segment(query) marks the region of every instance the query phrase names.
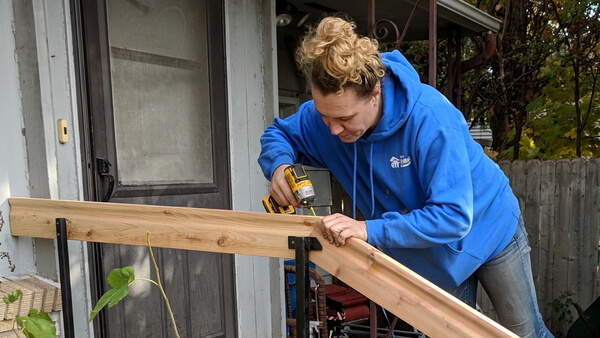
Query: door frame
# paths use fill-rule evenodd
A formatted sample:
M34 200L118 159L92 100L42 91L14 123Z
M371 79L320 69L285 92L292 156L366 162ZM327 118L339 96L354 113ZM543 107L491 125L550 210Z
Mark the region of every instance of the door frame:
M102 0L98 1L98 6L91 6L92 0L71 0L80 12L80 20L74 20L74 26L85 27L89 31L80 31L73 35L76 40L76 63L77 67L81 100L80 118L82 122L81 135L85 151L82 155L86 170L84 174L86 185L85 197L100 200L107 187L104 181L93 184L96 169L95 158L104 157L113 165L117 166L116 149L102 144L94 144L89 138L90 131L96 133L99 138L107 139L108 144L114 144L114 122L112 114L105 114L105 121L96 121L92 123L105 125L103 130L94 129L90 120L90 112L112 110L112 100L108 45L103 42L108 40L108 31L99 21L106 22L106 12ZM153 189L149 196L164 195L176 195L226 193L227 199L220 196L220 201L231 208L231 197L229 155L229 135L227 115L227 78L225 60L224 10L222 1L207 1L206 15L208 28L212 31L208 34L209 72L211 112L211 121L213 130L221 130L225 132L213 134L212 150L214 155L213 183L181 184L142 186L119 186L115 183L114 199L133 197L148 196L148 188ZM111 171L116 183L119 181L118 172ZM99 61L89 63L85 62L85 56ZM80 85L85 83L85 89ZM92 22L88 26L85 22Z
M84 201L100 201L107 188L106 183L97 175L96 158L105 157L110 162L116 165L116 149L106 145L115 143L113 113L104 114L105 118L101 121L93 121L92 111L101 111L112 110L112 98L110 78L109 53L107 27L99 21L106 22L106 8L103 0L99 0L95 6L93 0L69 0L70 4L76 86L79 123L79 135L81 142L81 157ZM118 174L115 169L110 172L115 178L115 192L110 200L115 202L127 198L138 198L136 203L155 196L168 196L206 194L210 195L209 199L216 200L227 210L232 207L230 176L227 80L225 50L225 11L223 2L208 0L206 8L207 25L210 30L207 41L210 67L209 71L212 133L213 169L213 183L183 184L143 186L117 186ZM104 279L101 272L102 247L97 243L89 243L88 252L90 268L90 285L92 300L95 304L103 293ZM107 330L106 317L100 312L96 318L94 325L94 335L101 338ZM230 259L230 269L226 273L231 276L231 284L235 285L235 262L233 254ZM233 322L228 325L234 334L237 330L236 315ZM108 141L102 143L94 142L93 133ZM233 297L233 313L237 313L236 294L227 297ZM98 62L87 62L88 58L95 58ZM94 128L99 122L104 128ZM193 205L200 208L204 205Z

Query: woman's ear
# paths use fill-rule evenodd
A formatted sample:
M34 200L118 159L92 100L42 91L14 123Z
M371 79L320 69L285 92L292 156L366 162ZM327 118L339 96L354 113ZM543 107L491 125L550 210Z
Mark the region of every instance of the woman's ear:
M374 102L378 102L381 94L381 83L380 81L376 81L378 82L376 83L372 93L372 99L376 101Z

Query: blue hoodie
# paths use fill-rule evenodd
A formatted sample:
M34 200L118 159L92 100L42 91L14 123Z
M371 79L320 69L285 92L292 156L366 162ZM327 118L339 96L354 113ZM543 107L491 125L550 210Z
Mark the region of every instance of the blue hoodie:
M446 98L433 88L420 82L418 74L400 52L382 53L383 61L387 68L382 82L383 98L383 115L371 134L352 143L345 143L331 133L316 110L312 100L303 104L297 113L283 120L277 118L261 138L262 152L258 160L267 179L271 179L272 174L279 165L298 163L329 169L351 196L366 218L369 243L382 248L385 253L444 289L458 286L482 264L494 257L505 248L515 232L520 214L518 202L511 189L507 178L496 164L483 153L482 147L472 139L463 116Z

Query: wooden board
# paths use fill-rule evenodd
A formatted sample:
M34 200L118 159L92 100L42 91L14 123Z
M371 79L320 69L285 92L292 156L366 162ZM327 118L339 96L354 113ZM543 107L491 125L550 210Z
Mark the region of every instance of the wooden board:
M294 251L288 248L288 236L313 236L321 242L323 250L310 252L309 259L358 291L431 337L517 337L507 330L363 241L351 238L344 247L335 247L324 240L318 227L320 217L286 215L191 208L35 199L9 198L11 209L10 215L12 234L16 236L55 238L55 218L67 218L69 239L74 240L136 245L146 245L146 232L150 230L152 246L159 247L287 258L294 258Z
M69 240L135 245L146 245L146 233L150 232L151 246L177 249L288 258L294 258L294 252L288 249L287 236L308 236L320 219L313 216L301 216L289 217L285 215L196 208L73 201L64 201L44 199L10 198L11 212L10 216L12 235L56 239L56 218L67 218Z
M598 249L597 245L599 236L599 226L589 226L589 225L600 224L600 203L597 203L600 199L600 158L590 159L587 163L587 171L584 214L584 224L588 225L584 227L582 235L583 239L581 257L577 260L584 271L581 282L581 289L579 302L581 307L586 309L597 299L596 279L598 260Z
M378 304L431 337L517 337L495 322L470 307L367 243L357 239L349 239L344 247L336 247L321 239L322 235L319 229L315 229L312 236L319 238L323 246L323 251L311 251L309 259L318 265Z
M553 301L552 291L553 277L554 272L553 268L554 264L554 235L556 226L554 209L555 191L555 183L556 163L553 161L543 161L541 165L540 194L540 242L539 267L539 284L535 285L538 293L538 305L548 327L551 327L551 319L554 312L550 306L545 306Z
M570 222L572 182L570 178L571 164L570 160L564 159L556 161L555 200L555 207L554 211L555 215L555 235L553 250L553 271L560 272L559 274L553 274L552 293L556 299L563 294L563 292L569 291L568 274L569 261L572 259L569 255L571 244L570 240L571 226ZM556 312L552 312L552 319L553 323L558 323L560 314Z

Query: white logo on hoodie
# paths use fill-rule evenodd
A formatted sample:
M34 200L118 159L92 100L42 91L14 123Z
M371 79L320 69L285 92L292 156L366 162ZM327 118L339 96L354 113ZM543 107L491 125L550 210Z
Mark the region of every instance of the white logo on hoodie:
M408 157L401 156L398 158L394 156L393 155L390 159L392 169L393 168L395 168L406 167L410 165L411 165L412 161L409 155Z

